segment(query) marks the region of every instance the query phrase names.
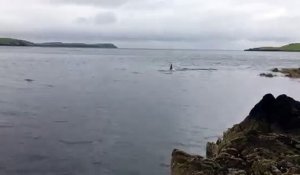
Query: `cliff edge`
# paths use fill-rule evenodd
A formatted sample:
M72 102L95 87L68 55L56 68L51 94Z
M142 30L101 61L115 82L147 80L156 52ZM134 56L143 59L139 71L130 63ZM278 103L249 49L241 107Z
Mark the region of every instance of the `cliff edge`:
M270 94L266 94L263 98L250 112L248 116L239 124L235 125L223 134L223 138L216 141L216 143L207 143L206 158L196 155L191 155L176 149L172 151L171 170L171 175L212 175L257 175L266 174L270 175L291 174L300 174L300 112L300 102L296 101L290 97L285 95L281 95L276 98Z

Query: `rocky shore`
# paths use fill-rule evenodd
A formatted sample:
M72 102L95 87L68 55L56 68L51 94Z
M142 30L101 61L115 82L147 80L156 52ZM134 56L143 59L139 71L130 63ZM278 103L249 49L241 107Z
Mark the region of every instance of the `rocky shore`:
M260 76L267 77L271 78L277 76L277 75L273 73L281 73L285 75L284 76L291 78L300 78L300 68L283 68L281 69L275 68L271 70L272 73L261 73Z
M250 112L248 116L239 124L235 125L223 134L223 138L218 139L215 143L207 143L206 158L198 155L192 155L176 149L172 151L171 170L171 175L251 175L259 175L264 174L268 175L293 174L300 174L300 102L296 101L290 97L285 95L281 95L276 98L270 94L266 94L263 98Z
M279 72L283 74L287 77L294 78L300 78L300 68L283 68L281 69L277 69L278 71ZM272 70L274 73L274 70L276 71L276 67L275 69Z

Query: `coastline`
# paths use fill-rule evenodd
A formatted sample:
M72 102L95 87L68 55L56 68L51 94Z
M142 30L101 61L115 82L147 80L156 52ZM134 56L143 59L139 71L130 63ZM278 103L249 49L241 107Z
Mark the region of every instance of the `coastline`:
M54 42L36 43L29 41L17 39L9 38L0 38L0 46L17 47L53 47L58 48L56 47L62 48L60 47L71 48L118 48L118 47L111 43L96 43L92 44L80 43L72 43Z
M272 72L266 73L261 73L260 76L264 77L273 78L271 77L276 77L277 75L277 73L283 74L285 77L294 78L300 78L300 68L274 68L270 70Z
M288 44L280 47L261 47L246 49L243 51L260 51L277 52L300 52L300 43L290 43L292 44Z

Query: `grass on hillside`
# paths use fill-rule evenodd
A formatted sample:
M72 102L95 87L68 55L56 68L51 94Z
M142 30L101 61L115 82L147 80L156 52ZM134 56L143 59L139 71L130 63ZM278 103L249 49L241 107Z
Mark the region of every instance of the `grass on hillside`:
M246 49L246 51L280 51L295 52L300 52L300 43L293 43L291 44L285 45L281 47L262 47L254 48Z
M0 44L10 44L15 42L16 40L15 39L5 38L0 38Z
M32 46L35 44L33 43L28 41L15 39L9 38L0 38L0 45L9 46Z
M300 43L292 43L294 44L290 44L280 47L281 50L290 51L300 51Z

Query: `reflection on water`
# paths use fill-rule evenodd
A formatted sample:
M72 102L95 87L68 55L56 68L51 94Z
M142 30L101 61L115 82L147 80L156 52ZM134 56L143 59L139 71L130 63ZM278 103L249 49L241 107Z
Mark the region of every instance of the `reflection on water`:
M299 53L264 53L229 51L136 50L122 49L110 50L100 49L19 48L0 47L0 138L1 142L0 153L0 174L25 175L48 175L56 174L60 175L105 174L111 175L142 174L167 174L169 170L170 153L175 147L194 153L204 153L206 142L217 139L225 129L244 118L256 102L266 93L271 92L276 95L286 93L300 100L299 87L299 81L280 77L271 79L256 76L260 73L274 67L294 67L299 61ZM175 71L168 71L170 62L175 67Z

